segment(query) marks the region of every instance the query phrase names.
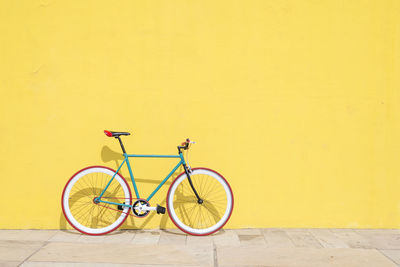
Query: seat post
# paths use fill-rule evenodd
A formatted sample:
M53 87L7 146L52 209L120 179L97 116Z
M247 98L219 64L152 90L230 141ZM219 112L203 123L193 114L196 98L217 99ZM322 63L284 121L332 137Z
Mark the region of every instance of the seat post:
M126 152L122 142L119 136L116 136L118 137L114 137L118 139L122 149L123 153L126 154Z

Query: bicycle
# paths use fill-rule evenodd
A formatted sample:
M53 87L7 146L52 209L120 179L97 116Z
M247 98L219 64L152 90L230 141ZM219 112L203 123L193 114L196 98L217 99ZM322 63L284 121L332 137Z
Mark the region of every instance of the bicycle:
M183 151L189 149L193 142L188 139L178 147L178 155L155 155L127 154L120 137L131 135L127 132L116 132L104 130L105 135L118 139L123 153L124 159L116 171L110 168L102 166L93 166L85 168L75 173L69 180L65 186L62 195L62 208L64 216L70 225L80 232L89 235L102 235L112 232L122 225L129 215L139 218L146 217L152 210L160 214L165 214L166 209L159 205L152 207L149 201L181 165L184 171L179 174L171 184L166 197L166 204L169 216L174 224L185 233L199 236L212 234L222 228L231 216L234 202L232 190L225 178L217 172L207 168L191 168L183 155ZM139 193L128 158L178 158L179 162L147 198L140 198ZM132 198L131 190L125 179L119 172L124 163L126 163L135 193L136 198Z

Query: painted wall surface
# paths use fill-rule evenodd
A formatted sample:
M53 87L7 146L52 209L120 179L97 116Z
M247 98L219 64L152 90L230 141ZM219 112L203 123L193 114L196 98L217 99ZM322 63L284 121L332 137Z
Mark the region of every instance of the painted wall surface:
M321 1L314 0L186 1L49 1L5 1L0 1L0 228L66 228L60 204L62 188L73 173L86 166L99 164L114 168L121 162L119 143L103 134L103 129L128 131L134 134L123 139L129 153L175 154L177 144L189 137L197 142L190 153L190 165L209 167L221 172L231 184L235 197L235 208L227 228L256 227L329 227L400 228L400 4L399 0ZM175 160L139 159L133 163L141 193L148 194L173 166ZM129 219L124 227L173 227L167 216L156 215L144 220ZM166 186L150 204L163 204L167 190ZM128 178L128 172L125 167L121 173Z

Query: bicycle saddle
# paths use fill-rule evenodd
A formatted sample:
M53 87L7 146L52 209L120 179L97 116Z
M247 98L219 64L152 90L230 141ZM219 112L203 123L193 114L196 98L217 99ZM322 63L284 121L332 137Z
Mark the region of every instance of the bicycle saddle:
M130 133L126 132L116 132L104 130L104 133L109 137L118 137L122 135L130 135Z

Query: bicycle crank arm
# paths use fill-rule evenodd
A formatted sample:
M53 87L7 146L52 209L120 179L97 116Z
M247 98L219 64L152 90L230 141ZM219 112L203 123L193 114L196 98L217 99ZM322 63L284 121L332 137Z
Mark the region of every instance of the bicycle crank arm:
M157 214L165 214L166 209L164 209L166 208L158 205L156 207L144 206L143 206L140 208L144 211L157 211Z
M145 206L141 208L143 211L151 211L156 210L157 207L149 207Z

